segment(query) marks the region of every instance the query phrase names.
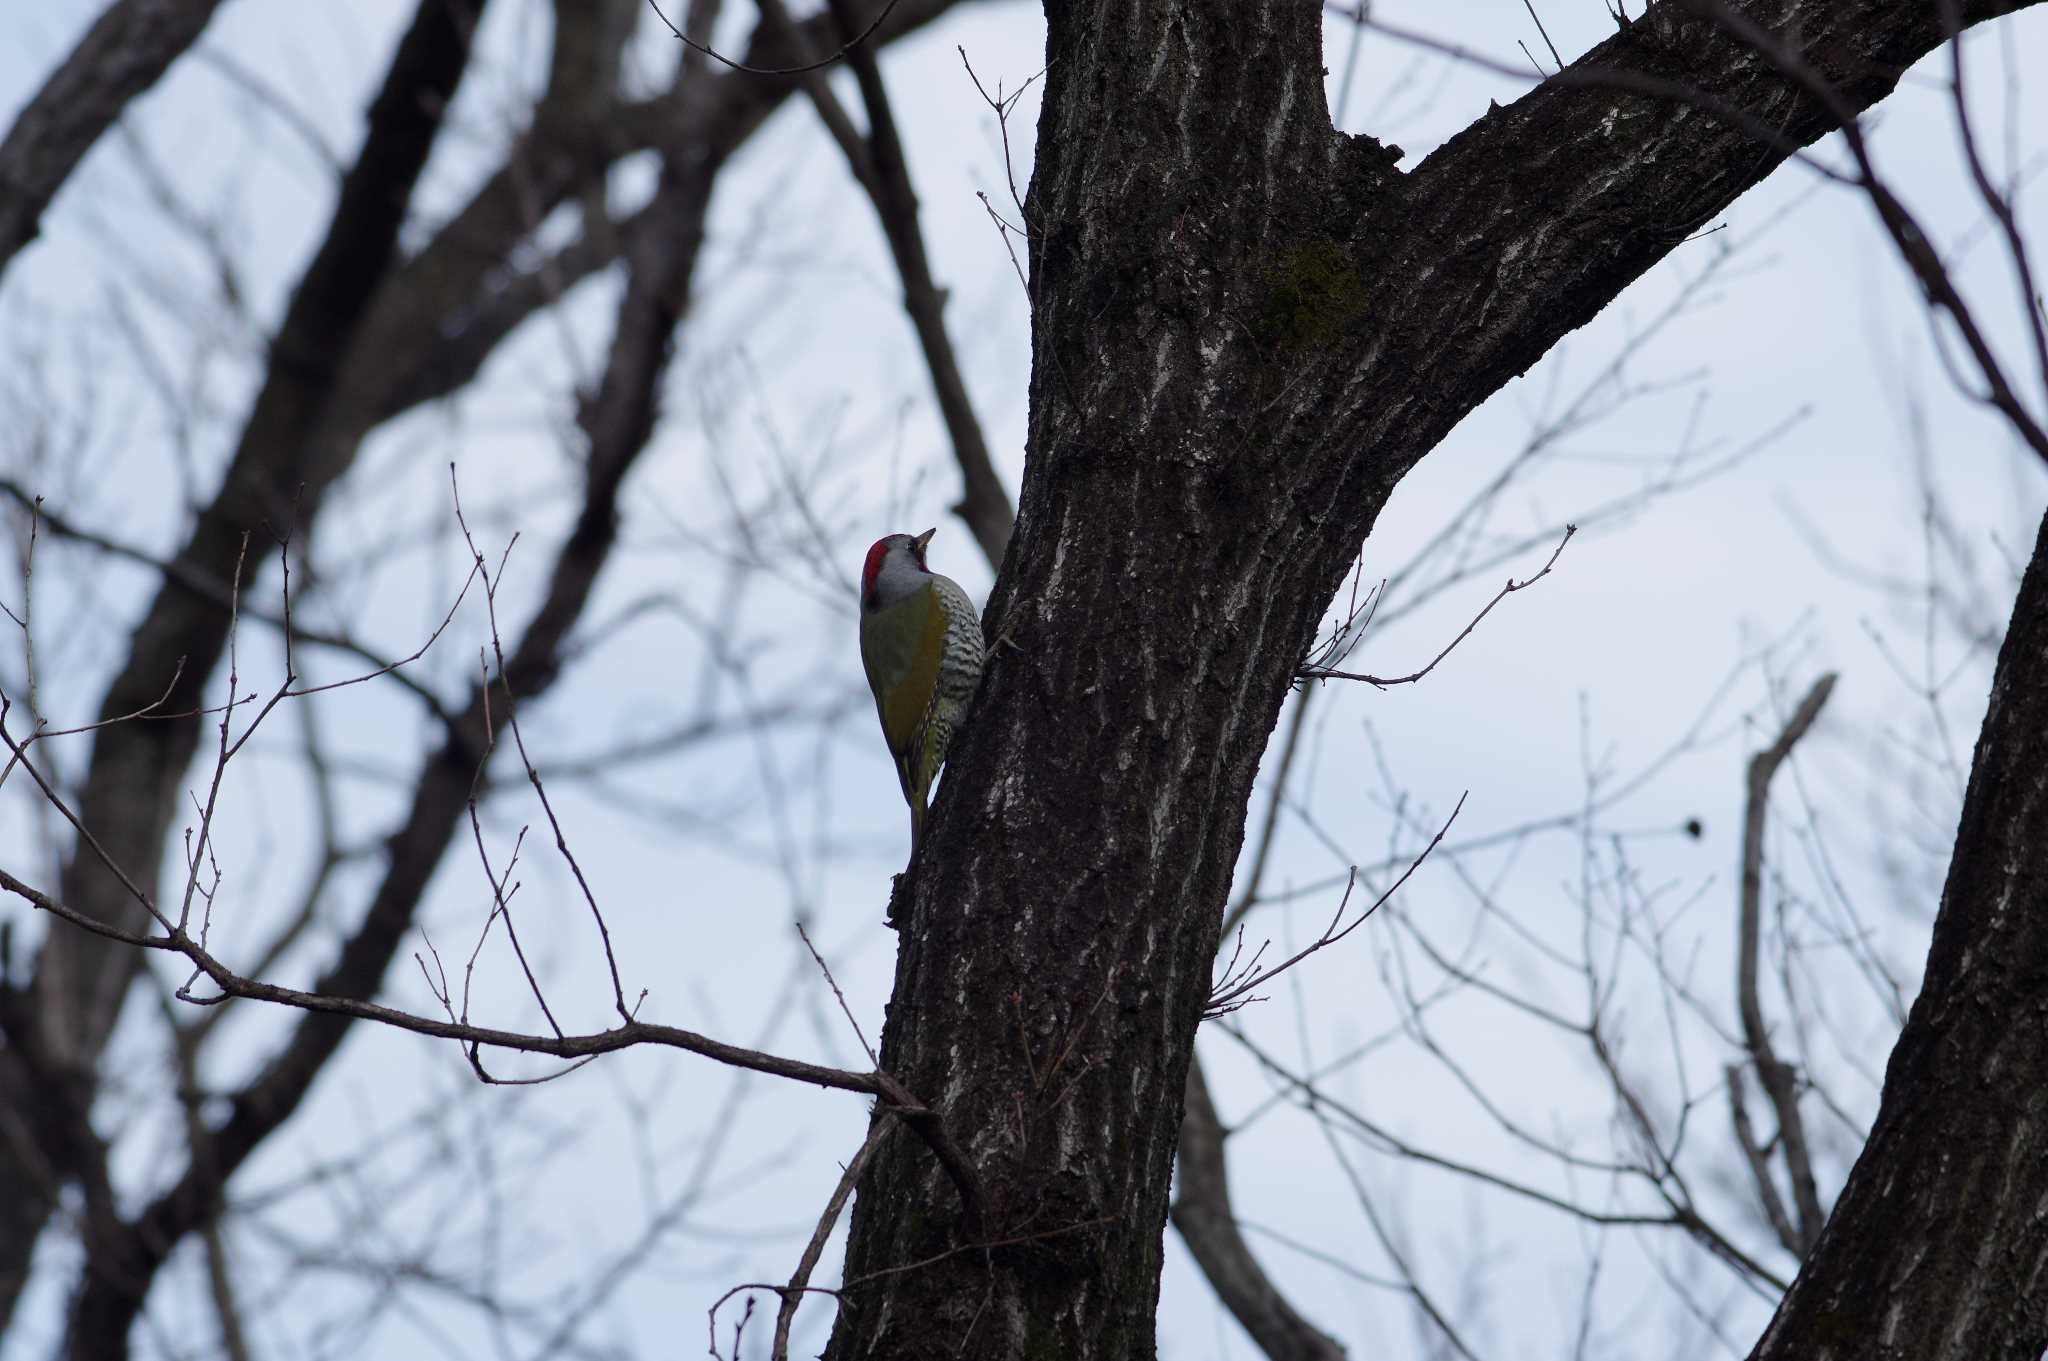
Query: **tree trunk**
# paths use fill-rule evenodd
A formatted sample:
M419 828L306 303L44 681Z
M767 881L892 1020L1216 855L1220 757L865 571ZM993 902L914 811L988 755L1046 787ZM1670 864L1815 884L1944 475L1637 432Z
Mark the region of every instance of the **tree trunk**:
M894 1140L861 1187L850 1227L845 1298L827 1358L1058 1357L1066 1361L1152 1357L1164 1218L1186 1073L1257 763L1316 624L1393 486L1458 420L1800 146L1835 126L1823 104L1715 23L1676 3L1656 7L1555 79L1481 120L1406 175L1394 150L1332 130L1324 106L1320 7L1297 0L1235 0L1227 5L1048 0L1048 75L1030 198L1034 343L1029 440L1019 516L986 620L998 646L933 812L922 857L897 887L900 954L881 1062L938 1113L980 1172L982 1213L963 1217L959 1196L917 1140ZM1868 107L1943 36L1934 7L1870 0L1746 4L1852 107ZM1977 3L1970 22L2014 7Z

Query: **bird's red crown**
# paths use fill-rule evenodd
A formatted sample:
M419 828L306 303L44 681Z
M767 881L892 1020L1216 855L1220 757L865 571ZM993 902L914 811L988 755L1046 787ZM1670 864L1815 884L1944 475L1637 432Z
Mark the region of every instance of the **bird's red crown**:
M861 589L863 596L871 595L875 581L888 551L888 543L886 538L874 543L867 552L861 579Z

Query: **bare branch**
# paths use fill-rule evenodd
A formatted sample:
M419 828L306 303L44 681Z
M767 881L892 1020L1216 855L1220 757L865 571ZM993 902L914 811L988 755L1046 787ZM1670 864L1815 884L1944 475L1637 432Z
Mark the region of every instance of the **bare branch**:
M1273 1285L1244 1242L1232 1207L1224 1149L1225 1131L1211 1099L1198 1055L1190 1061L1186 1104L1177 1156L1176 1195L1170 1211L1171 1220L1219 1297L1271 1361L1341 1361L1346 1352L1337 1342L1301 1316Z
M1542 22L1531 0L1523 0L1525 7L1536 26L1558 69L1562 70L1565 64Z
M879 1060L852 1012L840 987L822 956L816 948L802 922L797 923L798 934L830 987L842 1012L872 1063L879 1067Z
M1813 725L1838 679L1834 673L1825 673L1812 685L1773 744L1753 757L1748 767L1740 887L1737 993L1745 1047L1778 1120L1779 1137L1793 1194L1797 1232L1780 1235L1786 1249L1803 1258L1817 1239L1824 1222L1804 1122L1798 1106L1798 1078L1795 1069L1777 1058L1762 1011L1758 984L1765 827L1770 783L1776 772ZM1734 1088L1740 1077L1731 1070L1731 1097L1738 1135L1747 1152L1755 1141L1741 1135L1746 1119ZM1769 1215L1777 1195L1757 1161L1752 1159L1760 1197ZM1780 1206L1772 1221L1780 1225L1786 1216Z
M36 236L42 212L103 132L117 121L130 101L151 87L167 68L199 38L220 0L118 0L104 11L75 49L22 110L0 146L0 275L17 252Z
M1236 978L1228 977L1213 990L1203 1013L1205 1019L1237 1010L1253 999L1253 991L1317 952L1339 942L1359 927L1396 893L1437 846L1456 819L1468 795L1467 790L1431 840L1391 885L1353 920L1339 929L1357 878L1355 866L1347 879L1346 888L1329 925L1317 940L1279 964L1265 969L1256 967L1256 959Z
M782 1288L771 1350L771 1361L788 1361L789 1335L800 1301L835 1224L874 1156L896 1127L893 1118L885 1111L877 1114L860 1149L846 1166L803 1252L787 1286Z
M1334 666L1355 644L1363 626L1354 629L1349 621L1335 632L1320 654L1304 661L1297 673L1298 681L1344 679L1361 681L1379 688L1416 682L1430 673L1471 633L1493 608L1509 595L1525 589L1546 577L1577 530L1577 525L1568 524L1562 537L1548 560L1536 574L1520 582L1511 578L1450 643L1422 668L1407 675L1391 678L1337 670ZM1367 619L1380 596L1375 591L1360 608Z
M935 283L918 217L918 205L889 97L873 53L855 38L842 49L856 77L868 118L868 135L862 140L825 82L814 76L804 82L806 91L876 211L904 289L903 303L914 328L964 483L963 497L953 509L969 526L993 570L1000 570L1015 515L969 398L956 353L943 318L947 292ZM801 43L802 37L778 0L762 0L763 17ZM830 8L844 35L853 32L857 20L853 0L830 0Z
M751 65L728 58L680 28L663 13L656 0L648 0L649 6L672 35L692 51L710 58L735 71L762 76L782 76L797 75L822 69L853 53L878 30L900 0L888 0L868 25L829 56L801 64L778 67L764 67Z
M446 1022L360 999L285 987L243 977L226 966L179 927L159 917L167 928L161 936L128 932L92 919L0 868L0 887L55 917L100 936L139 948L168 952L186 958L220 990L217 997L200 997L181 987L179 1000L209 1006L228 996L268 1002L318 1014L373 1021L410 1032L464 1043L565 1058L579 1058L646 1044L683 1049L731 1066L810 1084L894 1100L888 1083L879 1075L835 1069L734 1046L677 1027L634 1021L599 1033L563 1036L525 1034L469 1024ZM931 1112L905 1093L905 1103L927 1116Z

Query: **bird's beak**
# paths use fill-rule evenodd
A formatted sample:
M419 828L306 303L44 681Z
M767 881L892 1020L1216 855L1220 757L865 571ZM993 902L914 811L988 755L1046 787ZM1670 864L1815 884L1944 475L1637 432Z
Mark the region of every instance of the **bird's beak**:
M913 548L920 560L925 556L929 542L936 533L936 525L913 538L912 543Z

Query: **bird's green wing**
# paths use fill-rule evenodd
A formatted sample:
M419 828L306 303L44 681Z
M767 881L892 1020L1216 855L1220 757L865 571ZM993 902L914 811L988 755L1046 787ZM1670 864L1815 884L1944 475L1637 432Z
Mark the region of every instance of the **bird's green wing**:
M929 773L921 770L925 736L946 637L946 616L935 591L926 588L896 604L863 616L860 634L862 658L887 745L896 764L905 797L916 807L929 787Z

